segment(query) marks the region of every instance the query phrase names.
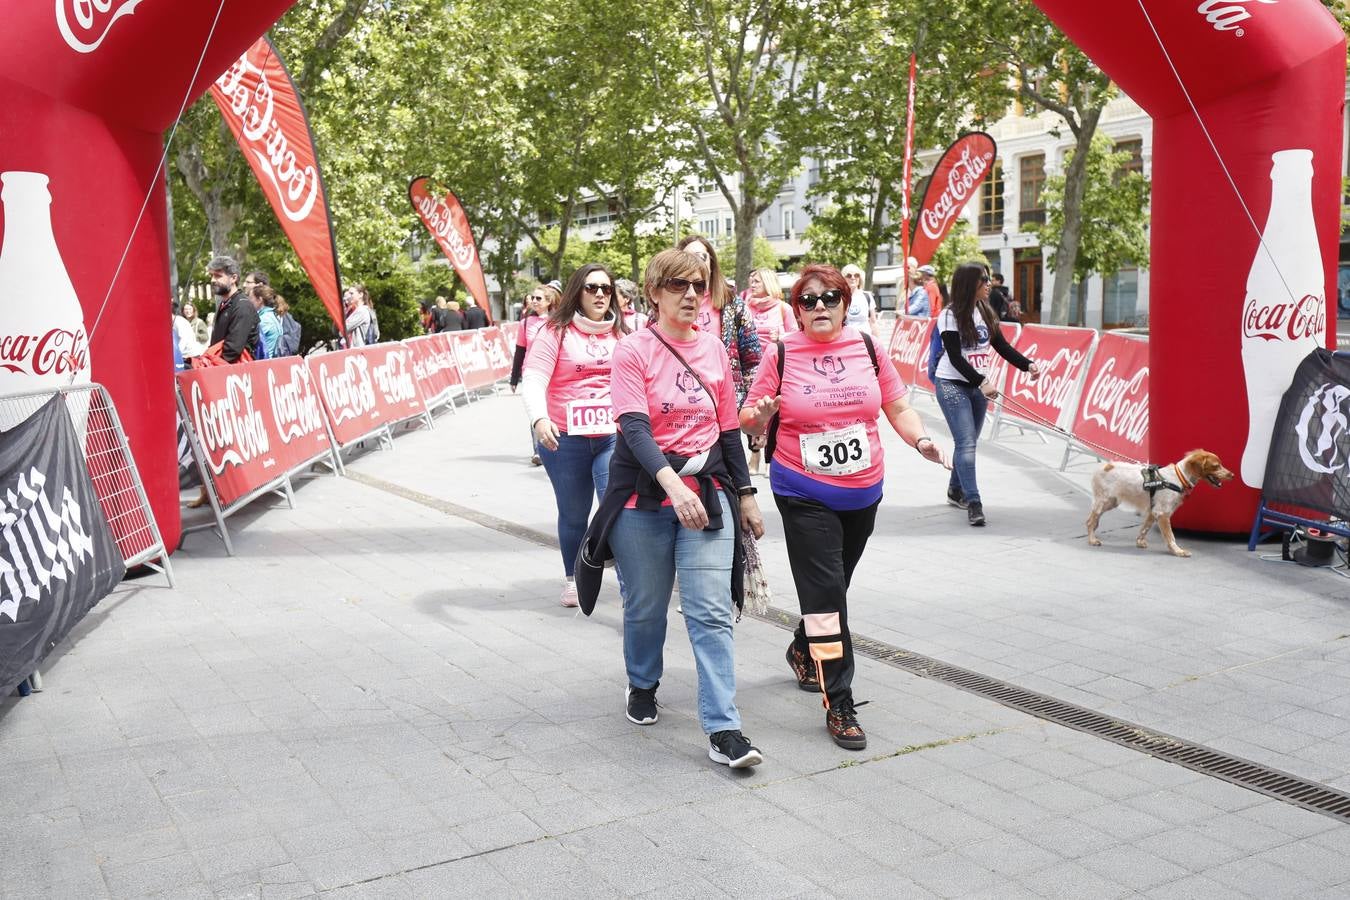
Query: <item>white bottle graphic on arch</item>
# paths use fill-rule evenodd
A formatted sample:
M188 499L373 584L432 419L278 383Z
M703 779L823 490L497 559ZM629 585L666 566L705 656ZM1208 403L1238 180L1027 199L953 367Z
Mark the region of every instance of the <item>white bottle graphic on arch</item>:
M11 171L0 173L0 197L4 211L3 243L0 247L0 396L91 382L88 339L81 305L54 238L48 177L43 173ZM20 420L12 414L0 415L0 428L10 428Z
M1289 149L1273 153L1271 207L1247 279L1241 326L1242 358L1249 415L1249 428L1240 465L1241 481L1255 488L1262 487L1271 437L1280 402L1297 366L1313 349L1326 346L1327 330L1324 271L1312 207L1313 152L1308 149Z

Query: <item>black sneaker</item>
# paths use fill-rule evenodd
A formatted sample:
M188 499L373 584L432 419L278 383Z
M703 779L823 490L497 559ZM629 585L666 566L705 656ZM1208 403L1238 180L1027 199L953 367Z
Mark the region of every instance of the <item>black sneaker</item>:
M986 520L980 501L969 502L968 509L968 521L971 526L985 526Z
M710 737L709 759L735 769L750 768L763 762L762 755L738 729L713 733Z
M649 688L641 688L629 685L626 690L626 716L630 722L640 725L651 725L658 721L658 714L656 698L656 691L659 683Z
M947 500L949 504L965 510L968 506L963 490L960 486L949 486L947 493Z

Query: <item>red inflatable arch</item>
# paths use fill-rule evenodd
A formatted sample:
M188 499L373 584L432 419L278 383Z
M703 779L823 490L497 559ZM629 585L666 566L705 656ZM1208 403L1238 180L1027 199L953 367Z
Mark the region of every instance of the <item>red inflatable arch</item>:
M6 26L0 30L0 173L38 173L45 177L55 244L69 278L65 285L50 265L17 278L0 275L0 391L16 392L29 380L38 388L51 375L35 351L41 339L54 331L59 341L70 331L69 289L73 285L88 333L87 360L93 379L106 385L116 402L166 544L175 546L180 530L170 335L169 243L163 174L157 172L166 133L186 101L191 102L291 5L289 0L229 0L225 3L146 0L51 0L5 4ZM33 212L35 194L38 222L45 202L41 177L11 175L6 186L24 184L24 197L16 186L5 207ZM0 272L12 277L15 260L3 254L20 250L17 217L0 248ZM144 212L134 242L126 244L144 204Z
M1297 362L1312 345L1334 346L1335 297L1346 63L1345 34L1318 0L1036 0L1038 6L1153 118L1152 205L1150 284L1150 458L1163 464L1198 446L1215 451L1240 478L1221 490L1199 489L1174 518L1180 526L1216 532L1246 532L1254 515L1273 409ZM1272 215L1272 184L1279 185Z

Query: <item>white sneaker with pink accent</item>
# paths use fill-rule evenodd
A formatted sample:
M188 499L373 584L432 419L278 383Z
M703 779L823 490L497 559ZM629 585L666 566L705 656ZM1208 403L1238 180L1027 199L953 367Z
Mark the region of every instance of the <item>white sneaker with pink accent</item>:
M574 580L566 580L562 592L560 599L560 603L563 607L574 608L579 606L578 592Z

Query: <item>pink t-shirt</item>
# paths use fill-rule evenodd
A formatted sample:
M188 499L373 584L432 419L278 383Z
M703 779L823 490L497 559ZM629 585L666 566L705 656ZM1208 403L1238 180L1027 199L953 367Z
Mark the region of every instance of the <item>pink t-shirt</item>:
M639 313L633 310L623 312L624 323L630 332L635 332L647 326L648 322L648 318L645 314Z
M534 315L524 319L517 333L517 346L528 347L535 336L548 320L547 316Z
M625 413L639 413L649 416L655 441L662 452L688 456L697 455L717 442L722 431L739 429L736 400L728 358L720 339L699 330L692 341L678 341L662 333L662 337L682 355L716 397L716 405L695 379L653 333L654 325L625 338L615 352L612 394L615 420ZM696 479L687 476L684 480L691 490L698 490Z
M568 404L580 400L605 400L610 397L612 364L618 341L613 329L598 336L584 333L574 325L569 325L562 334L560 351L559 332L553 328L543 328L531 339L524 366L527 371L541 374L548 379L547 401L549 419L563 432L568 432Z
M881 406L906 395L908 390L882 350L878 348L879 373L874 376L872 362L859 331L847 326L834 341L822 343L799 331L782 338L786 351L783 381L786 387L780 391L776 344L766 344L759 370L745 402L748 407L765 397L781 396L780 419L774 462L809 478L840 487L865 489L883 480L883 451L877 427Z
M749 306L753 322L761 343L761 347L781 339L791 332L799 331L799 327L788 304L781 301L775 301L763 309L758 308L754 301L750 301Z
M722 325L721 312L714 307L711 300L710 293L705 293L700 301L698 316L696 323L698 329L720 339L722 332Z

